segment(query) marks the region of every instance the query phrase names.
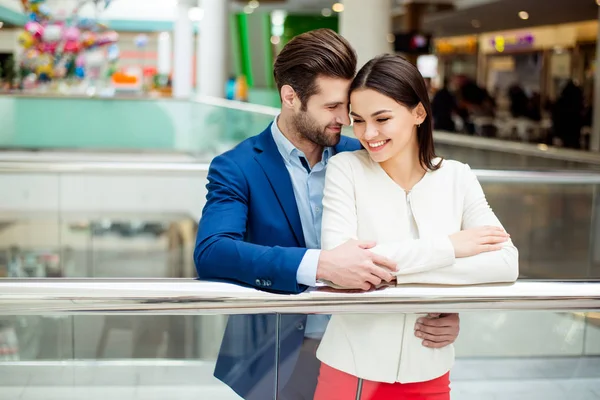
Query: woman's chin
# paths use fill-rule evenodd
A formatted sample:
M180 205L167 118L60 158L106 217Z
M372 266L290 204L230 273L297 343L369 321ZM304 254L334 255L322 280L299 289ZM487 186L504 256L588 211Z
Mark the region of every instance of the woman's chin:
M384 162L390 157L385 153L387 152L379 152L375 153L373 152L369 152L369 155L371 159L375 162L380 163Z

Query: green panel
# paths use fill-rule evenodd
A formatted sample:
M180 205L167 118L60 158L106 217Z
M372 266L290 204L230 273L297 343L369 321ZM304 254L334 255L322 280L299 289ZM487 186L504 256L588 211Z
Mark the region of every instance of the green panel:
M284 45L294 37L305 32L321 28L328 28L338 32L338 17L336 16L327 17L311 15L288 15L285 20L284 25L284 32L281 39L283 44Z
M171 31L174 29L174 23L170 21L153 20L111 20L106 23L112 29L118 31L146 32Z
M238 14L238 26L239 32L240 44L242 63L242 71L246 78L249 87L252 87L254 83L252 72L251 63L251 51L250 46L247 15L245 14Z
M15 25L21 26L25 24L28 18L22 13L15 11L4 6L0 6L0 21L8 23Z

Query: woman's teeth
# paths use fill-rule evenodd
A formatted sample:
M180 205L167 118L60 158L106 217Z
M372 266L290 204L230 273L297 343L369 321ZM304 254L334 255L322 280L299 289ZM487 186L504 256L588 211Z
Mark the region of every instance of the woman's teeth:
M383 141L368 143L369 147L374 148L380 147L386 144L387 142L387 140L383 140Z

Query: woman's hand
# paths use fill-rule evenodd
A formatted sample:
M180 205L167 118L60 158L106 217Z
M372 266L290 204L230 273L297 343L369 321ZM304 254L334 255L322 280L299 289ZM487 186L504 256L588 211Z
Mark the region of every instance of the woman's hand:
M456 258L468 257L476 255L484 252L488 252L500 250L505 242L509 240L510 236L502 228L494 226L485 226L463 230L449 236L454 249Z

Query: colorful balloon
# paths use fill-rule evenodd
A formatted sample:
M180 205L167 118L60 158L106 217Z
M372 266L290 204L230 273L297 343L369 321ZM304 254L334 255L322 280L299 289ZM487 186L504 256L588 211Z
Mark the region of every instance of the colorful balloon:
M76 41L69 41L65 43L63 50L66 53L78 53L81 49L81 45Z
M19 35L18 37L18 41L19 45L25 49L28 49L33 46L34 42L34 38L32 34L30 32L26 31L22 31Z
M44 42L51 43L59 42L63 35L63 30L62 26L58 25L47 25L45 28L42 38L43 38Z
M44 33L44 28L40 23L32 21L25 23L25 30L32 34L36 39L41 39Z
M80 30L76 27L69 27L64 30L64 40L69 41L78 41L80 37Z

